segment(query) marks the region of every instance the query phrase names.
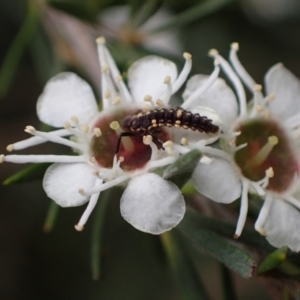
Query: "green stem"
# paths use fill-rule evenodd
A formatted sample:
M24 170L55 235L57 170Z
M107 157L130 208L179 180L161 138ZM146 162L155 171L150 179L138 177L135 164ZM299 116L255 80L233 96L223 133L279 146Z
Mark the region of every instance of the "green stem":
M102 244L103 230L105 218L105 214L111 194L111 190L109 190L103 193L102 193L98 202L97 207L95 212L94 221L92 232L91 243L91 266L92 278L95 280L99 280L101 273L101 254Z
M57 218L58 212L60 207L53 201L51 201L48 210L46 218L44 223L43 230L45 233L49 233L52 230L54 225Z

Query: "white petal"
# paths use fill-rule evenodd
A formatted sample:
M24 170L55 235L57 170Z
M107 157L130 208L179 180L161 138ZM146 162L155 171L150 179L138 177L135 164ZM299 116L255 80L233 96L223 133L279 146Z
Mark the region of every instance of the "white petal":
M211 164L203 164L199 163L194 172L192 178L194 184L199 193L200 193L216 202L223 203L230 203L240 197L241 193L241 187L240 176L231 164L227 160L220 158L214 158Z
M72 116L76 116L79 120L81 124L85 124L89 122L92 117L96 114L98 110L96 100L92 90L88 83L73 73L69 72L65 72L57 75L48 81L43 92L39 98L37 104L37 113L40 120L45 123L55 127L62 127L65 121L69 121Z
M143 101L144 97L148 95L152 96L153 100L155 101L161 97L167 90L167 85L163 83L166 76L171 76L171 83L174 83L177 77L177 70L176 66L173 62L163 58L156 56L147 56L138 60L132 64L128 71L128 84L132 95L135 102L139 102Z
M270 111L278 116L281 116L284 120L292 116L296 113L300 111L300 101L299 97L300 93L300 83L299 79L295 76L287 69L282 65L284 64L279 63L272 67L267 73L265 77L265 81L267 96L271 93L275 93L275 99L269 105Z
M126 221L139 230L153 234L159 234L169 230L176 226L183 218L185 211L185 204L183 196L177 186L170 182L163 179L155 173L149 173L131 179L121 199L121 213Z
M43 181L43 187L48 197L55 201L59 205L63 207L78 206L82 205L89 200L89 196L84 196L79 193L79 188L88 189L94 186L96 181L96 177L92 174L93 170L85 163L73 163L69 164L63 163L55 163L48 168L45 174Z
M266 238L269 242L272 245L279 248L285 245L289 247L292 250L297 252L300 251L300 212L296 208L280 199L274 199L268 216L265 224L263 227L266 233Z
M167 54L180 55L183 53L181 44L179 38L179 31L175 29L159 32L155 34L146 34L152 31L159 27L160 27L167 23L171 20L173 16L169 12L164 9L160 9L144 23L140 29L145 35L145 39L143 42L144 47L151 50L158 52L162 52Z
M236 119L238 112L238 105L236 97L234 93L231 88L227 85L223 79L218 78L210 88L196 100L189 107L198 106L206 106L211 108L215 110L220 116L223 122L229 126ZM187 85L183 95L184 100L187 100L190 95L198 88L206 82L209 76L198 74L191 77L187 83Z

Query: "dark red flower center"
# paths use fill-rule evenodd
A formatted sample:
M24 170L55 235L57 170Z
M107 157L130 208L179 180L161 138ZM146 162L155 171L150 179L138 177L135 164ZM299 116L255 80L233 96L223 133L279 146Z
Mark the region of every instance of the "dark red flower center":
M137 111L133 109L116 109L116 110L106 115L100 117L93 126L100 128L102 133L99 137L94 137L91 142L92 154L95 158L97 162L101 167L110 168L113 166L113 160L116 153L116 149L119 137L119 133L121 131L126 132L122 125L125 118L135 113ZM143 135L137 133L131 136L122 137L121 142L120 149L117 156L125 159L120 165L123 170L130 171L144 167L151 157L151 146L143 144ZM168 134L164 129L155 136L163 142L167 141L169 138ZM115 121L119 122L120 127L119 132L110 127L111 123ZM127 146L129 143L130 147Z
M295 174L299 174L299 165L292 149L290 138L286 135L285 131L281 128L277 122L271 120L255 119L241 124L236 130L241 132L236 141L237 146L247 143L247 146L236 152L234 158L241 170L243 175L252 181L258 181L264 178L267 169L272 168L274 172L274 176L269 179L269 183L266 189L280 193L286 191L290 186L293 181ZM275 141L276 141L273 146L271 141Z

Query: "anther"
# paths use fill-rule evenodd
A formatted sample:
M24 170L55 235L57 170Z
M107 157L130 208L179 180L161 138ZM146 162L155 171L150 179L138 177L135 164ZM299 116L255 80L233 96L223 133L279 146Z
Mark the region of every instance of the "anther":
M96 40L96 43L102 45L106 43L106 42L105 38L101 36L102 37L98 37Z
M36 133L35 132L35 128L32 126L26 126L25 131L26 132L32 134Z
M150 95L146 95L143 100L146 102L151 102L152 101L152 97Z
M257 112L261 112L264 111L264 107L260 105L256 105L255 108Z
M110 128L116 131L120 128L120 126L118 122L119 121L114 121L110 123Z
M117 98L116 96L112 103L114 105L118 105L121 101L121 97L117 96Z
M123 162L125 159L123 156L120 156L118 160L119 163Z
M78 123L79 125L79 120L76 116L72 116L71 119L72 122L77 125Z
M217 59L214 60L214 65L215 67L220 65L220 61Z
M216 49L211 49L210 51L209 49L208 56L213 57L217 56L219 53Z
M97 127L93 129L93 132L96 137L100 137L102 133L100 128Z
M111 94L110 90L107 90L104 94L104 98L107 99L109 99L111 95Z
M164 84L170 84L171 80L171 77L170 76L166 76L164 80Z
M81 231L83 231L84 227L84 226L78 224L74 226L76 230L80 232Z
M64 122L63 126L66 130L67 129L71 128L71 124L70 123L66 121L67 122Z
M256 229L262 236L266 236L266 231L262 228L256 228Z
M120 83L118 82L122 81L122 76L118 75L120 76L116 76L115 79L116 83Z
M186 52L185 53L184 51L183 56L186 60L188 60L192 59L192 55L190 53Z
M82 131L86 134L87 134L89 130L89 126L88 125L84 125L83 127L82 125Z
M6 149L7 151L12 152L14 148L14 146L15 145L11 144L7 146Z
M173 143L172 141L168 141L163 144L163 145L167 154L167 155L172 156L174 154L173 147Z
M160 108L163 107L164 104L162 100L161 99L157 99L156 101L156 105Z
M274 101L275 97L275 94L274 93L270 93L267 97L267 100L270 102Z
M146 145L150 145L152 143L153 139L151 135L146 135L148 136L143 136L143 143Z
M239 44L236 42L235 42L231 44L231 49L235 50L236 51L240 50L239 49Z
M256 84L255 86L254 84L253 91L256 92L261 92L262 90L262 85Z
M0 155L0 163L3 163L5 160L5 156L4 155Z
M110 69L108 65L104 65L101 69L102 74L103 73L106 72Z
M96 161L95 157L90 157L89 160L92 164L96 163Z
M271 167L267 169L266 171L266 175L269 179L270 178L274 177L274 171L272 167Z
M84 189L80 188L78 191L80 194L84 195Z
M188 140L187 139L183 137L181 140L181 145L186 146L188 146Z

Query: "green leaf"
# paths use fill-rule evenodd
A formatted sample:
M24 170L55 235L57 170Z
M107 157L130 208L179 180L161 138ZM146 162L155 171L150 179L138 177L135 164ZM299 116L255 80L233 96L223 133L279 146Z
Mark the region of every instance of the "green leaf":
M180 240L180 236L176 235L176 231L168 231L160 235L160 238L169 261L172 270L178 282L183 298L184 299L194 300L209 299L205 291L204 286L191 259L187 250L184 246L184 243Z
M44 174L46 170L51 164L49 163L39 163L37 164L31 165L16 173L7 178L3 183L5 185L15 184L17 183L33 181L35 180L42 179Z
M193 150L179 157L179 159L167 167L164 171L162 176L163 178L171 181L177 185L177 186L182 187L191 177L201 157L201 152L198 150Z
M46 218L45 223L44 221L43 231L46 233L50 233L48 232L52 231L54 225L57 218L58 213L60 206L58 205L53 201L51 201L50 204Z
M236 228L236 224L232 223L222 220L201 215L191 210L187 210L186 214L189 218L194 220L197 224L203 228L205 228L225 237L232 239ZM236 241L253 246L261 250L269 252L276 249L268 243L265 237L261 236L258 232L251 228L245 227L241 236Z
M287 250L288 252L288 247L286 246L284 246L276 250L267 256L260 265L258 271L259 274L261 274L275 268L279 265L284 261L286 260Z
M101 256L102 244L103 230L106 210L108 205L112 190L110 189L102 193L97 204L97 207L95 212L94 221L92 232L91 245L91 264L92 278L95 280L99 280L101 273Z
M177 228L179 229L182 234L191 240L199 251L203 252L203 250L213 256L221 262L225 264L228 268L238 273L243 277L247 278L251 277L254 273L256 268L256 264L252 257L247 253L216 234L208 230L203 228L202 224L197 222L197 220L188 213L187 213L184 219Z
M38 27L40 19L40 10L36 1L28 1L28 10L26 18L20 30L14 40L4 60L4 62L0 70L0 97L5 97L6 93L12 82L13 77L22 55L27 47L31 41Z

